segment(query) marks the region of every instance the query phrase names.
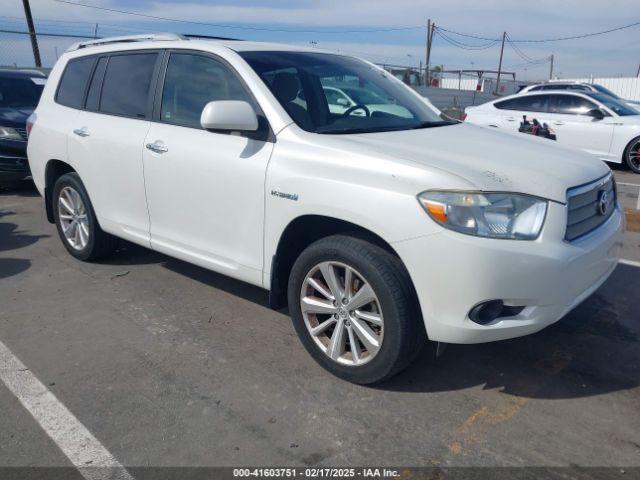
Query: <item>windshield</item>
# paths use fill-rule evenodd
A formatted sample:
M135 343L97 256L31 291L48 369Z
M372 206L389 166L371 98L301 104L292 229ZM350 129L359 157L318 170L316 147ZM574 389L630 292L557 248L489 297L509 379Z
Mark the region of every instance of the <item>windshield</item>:
M44 79L37 78L33 79L26 77L0 77L0 108L32 107L36 107L44 86Z
M601 93L612 97L617 99L621 98L620 97L608 89L600 85L596 84L592 84L592 87Z
M615 98L611 97L611 96L599 93L592 93L588 95L603 104L615 113L620 116L624 116L639 115L639 112L633 109L624 103Z
M412 92L409 88L398 82L388 73L355 58L338 55L309 52L239 52L244 59L254 69L298 126L307 131L324 134L363 133L421 128L445 125L453 122L447 121Z

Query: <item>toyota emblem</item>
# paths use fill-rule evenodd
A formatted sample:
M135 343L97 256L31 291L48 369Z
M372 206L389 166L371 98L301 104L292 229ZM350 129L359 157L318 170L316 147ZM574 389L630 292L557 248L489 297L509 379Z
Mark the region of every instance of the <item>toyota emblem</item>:
M598 197L597 209L598 213L602 216L606 215L607 211L608 211L609 195L608 191L603 190L599 192Z

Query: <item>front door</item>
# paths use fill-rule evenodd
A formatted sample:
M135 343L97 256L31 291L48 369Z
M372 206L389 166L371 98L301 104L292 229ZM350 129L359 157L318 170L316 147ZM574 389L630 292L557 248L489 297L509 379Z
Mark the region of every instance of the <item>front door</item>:
M273 143L234 134L218 133L203 130L200 125L200 116L205 104L215 100L244 100L255 106L254 101L236 75L229 67L210 55L184 51L172 51L168 59L161 96L158 121L152 123L146 138L143 156L146 190L150 217L151 243L153 248L171 255L246 281L261 285L263 262L264 186L266 169L273 147Z
M586 151L597 156L603 160L608 160L614 130L613 117L607 116L602 119L597 119L586 114L591 110L598 108L596 104L581 96L568 94L550 94L549 112L546 121L556 134L558 143L564 145Z

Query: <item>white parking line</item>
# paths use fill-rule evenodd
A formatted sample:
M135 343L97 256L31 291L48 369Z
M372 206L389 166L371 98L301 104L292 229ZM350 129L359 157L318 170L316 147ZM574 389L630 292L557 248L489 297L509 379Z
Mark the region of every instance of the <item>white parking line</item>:
M114 457L83 425L36 377L4 344L0 341L0 379L18 399L71 462L87 480L101 480L106 479L133 480L132 476Z
M640 210L640 184L627 183L623 182L616 182L618 185L631 186L639 187L639 191L637 200L636 209L636 210Z
M620 263L626 265L632 266L640 268L640 262L629 260L624 259L620 259L619 262Z

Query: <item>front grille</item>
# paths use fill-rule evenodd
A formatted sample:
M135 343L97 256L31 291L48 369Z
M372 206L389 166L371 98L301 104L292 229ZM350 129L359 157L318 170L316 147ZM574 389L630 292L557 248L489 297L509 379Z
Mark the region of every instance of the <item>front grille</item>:
M15 129L22 137L22 138L26 140L27 138L27 132L26 128L23 128L15 127Z
M611 173L606 176L589 184L572 188L567 191L567 206L568 210L565 240L573 241L591 232L604 223L613 213L615 209L617 192L613 176Z

